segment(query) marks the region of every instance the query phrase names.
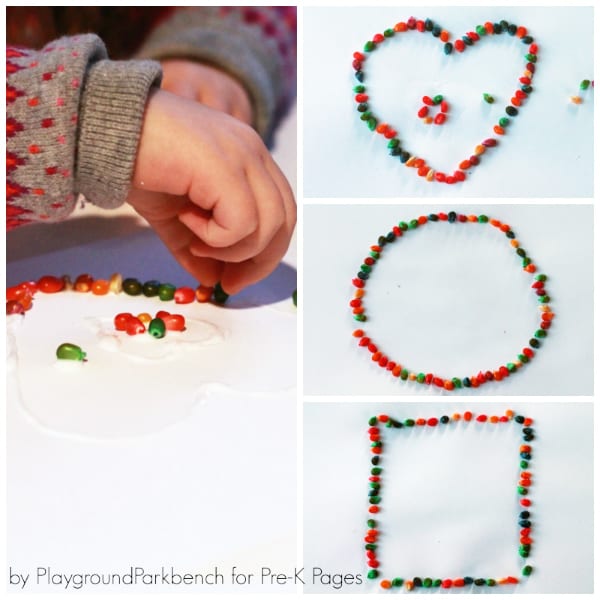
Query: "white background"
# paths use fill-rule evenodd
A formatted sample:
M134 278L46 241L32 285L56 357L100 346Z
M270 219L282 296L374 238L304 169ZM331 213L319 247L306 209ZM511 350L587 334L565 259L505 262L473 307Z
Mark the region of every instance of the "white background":
M305 36L312 41L304 45L304 192L307 197L438 197L519 196L575 197L592 195L593 173L593 94L591 88L581 93L585 103L575 107L568 98L577 94L582 79L593 79L593 29L592 8L570 7L477 7L460 8L422 7L307 8L304 13ZM467 181L454 186L428 182L390 156L383 136L372 133L359 118L352 88L357 84L351 64L353 51L361 51L366 40L412 15L423 20L429 16L452 34L452 42L485 21L506 20L526 27L539 45L539 59L533 82L534 89L496 148L486 151L479 166L469 171ZM451 174L483 139L494 136L493 130L515 90L524 69L527 46L505 33L481 40L461 54L444 55L441 42L429 33L412 32L397 34L370 54L365 64L365 81L375 115L394 126L405 149L426 159L435 170ZM424 125L417 117L423 95L443 94L450 104L449 120L442 126ZM491 106L481 99L484 92L492 94L497 100Z
M573 395L593 393L592 214L591 206L567 206L463 205L453 206L311 205L305 207L305 239L314 241L304 245L304 393L311 395L453 395L433 386L401 381L371 361L371 354L350 335L357 328L362 328L391 360L405 365L409 370L427 372L438 370L443 378L471 375L514 361L537 327L539 313L537 297L530 288L533 277L524 273L519 260L505 235L491 225L432 223L406 234L385 249L366 286L367 323L355 322L348 304L356 289L351 283L371 245L400 221L452 209L465 214L486 214L511 225L516 236L541 271L549 276L546 286L556 318L534 359L517 373L500 382L492 382L477 389L459 390L460 394L477 395Z
M498 586L493 593L591 593L593 569L593 468L591 463L593 422L590 403L525 404L499 403L363 403L307 403L305 407L304 438L304 554L306 569L316 566L329 573L362 574L365 585L343 587L343 592L377 592L382 578L404 577L455 578L468 575L498 578L511 574L520 576L521 564L532 564L536 572L520 586ZM449 415L471 409L475 414L502 415L508 407L534 419L531 468L532 484L530 490L533 549L526 563L518 555L518 508L515 479L519 471L520 427L513 423L501 425L458 422L452 425L398 430L383 428L381 511L374 517L380 524L380 580L368 581L363 541L369 516L367 496L371 454L367 431L369 416L384 414L400 419ZM306 586L312 592L333 592L331 586Z

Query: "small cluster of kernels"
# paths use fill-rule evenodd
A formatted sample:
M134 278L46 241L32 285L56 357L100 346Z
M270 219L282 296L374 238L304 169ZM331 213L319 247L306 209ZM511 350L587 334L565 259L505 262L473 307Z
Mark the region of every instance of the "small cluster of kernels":
M486 149L497 145L497 140L486 140L477 146L476 151L470 158L461 162L458 170L449 175L435 170L427 165L426 161L401 148L396 131L387 124L380 124L368 105L369 97L363 84L365 78L364 65L368 54L372 52L383 42L397 33L412 30L424 32L429 31L444 43L444 52L449 55L454 47L458 52L462 52L485 36L505 32L520 39L529 46L525 58L527 62L525 71L519 80L520 86L511 99L511 104L505 108L506 116L501 117L493 129L497 135L505 135L505 129L510 123L510 118L518 115L518 108L533 90L531 84L537 60L538 47L524 27L511 24L504 20L497 23L487 22L455 41L454 46L449 41L449 34L429 19L419 20L412 17L406 22L400 22L394 27L377 34L364 45L363 52L354 52L352 66L355 71L355 77L361 84L354 87L355 99L361 120L365 121L370 130L383 134L389 142L390 155L399 157L400 161L408 166L415 166L418 174L426 180L453 184L466 180L465 171L479 164L479 157ZM429 115L428 103L424 101L424 105L416 114L427 123L442 124L446 119L447 110L442 110L433 120ZM494 100L488 94L484 94L486 101Z
M398 429L403 427L426 426L433 427L463 420L468 422L473 421L480 423L505 423L512 421L523 426L523 441L528 442L533 440L532 419L519 415L515 415L513 410L507 410L504 415L475 415L470 411L437 417L396 420L384 414L371 417L368 422L369 426L367 431L371 445L371 461L372 467L370 472L368 498L370 515L367 521L367 531L364 539L368 570L367 578L373 580L380 576L378 569L380 565L377 553L380 531L377 527L377 522L371 515L379 512L379 505L381 501L381 476L383 469L379 466L383 447L381 436L381 426ZM507 576L499 578L476 578L468 576L451 579L427 578L415 577L408 579L398 577L391 579L383 579L379 586L384 589L392 589L404 586L408 592L418 588L462 588L469 585L492 587L499 585L519 584L519 579L513 576ZM524 558L528 557L532 542L529 536L531 530L530 513L526 510L519 513L520 539L519 554ZM531 475L529 471L521 470L518 493L522 496L527 494L527 490L531 484ZM527 469L531 455L531 447L522 445L520 449L521 469ZM522 576L529 576L533 570L531 566L527 565L522 568ZM521 498L520 503L522 507L531 507L531 501L526 498Z
M90 274L82 274L76 277L74 283L68 275L60 277L46 275L35 281L24 282L8 288L6 294L6 314L23 314L31 308L35 294L39 292L49 294L64 291L72 291L100 295L125 293L134 296L143 294L148 297L158 297L164 301L174 300L177 304L185 304L195 302L208 302L212 299L219 304L224 304L228 297L218 283L214 288L200 285L195 289L188 287L176 287L168 283L161 283L154 280L143 283L134 278L123 279L120 274L115 273L108 279L94 279Z
M443 99L443 96L438 94L432 98L429 96L423 96L422 101L423 101L423 105L416 114L424 123L428 125L432 123L436 125L442 125L446 121L449 110L449 105L447 101ZM429 116L430 107L434 106L439 106L440 111L433 117Z
M594 88L594 81L592 80L584 79L580 84L579 89L584 92L590 87ZM571 102L578 105L583 103L583 98L579 95L574 95L569 98Z
M172 314L166 311L158 311L154 318L148 313L141 313L136 316L130 313L118 313L114 318L114 326L117 331L124 331L129 335L143 334L147 331L152 336L158 339L163 338L167 331L185 331L185 319L183 315L179 314Z
M545 290L546 275L538 273L532 286L540 304L541 316L539 327L534 333L528 344L517 356L517 360L511 361L494 370L481 371L476 375L446 379L432 373L412 372L401 364L389 359L362 329L357 329L351 334L358 339L358 345L367 349L371 354L371 360L391 373L394 377L427 385L432 385L450 391L462 388L476 388L490 381L500 381L515 372L535 356L534 349L540 348L541 340L547 336L547 331L551 326L554 315L549 306L550 298ZM356 277L352 280L352 284L356 289L353 297L349 303L355 320L361 322L367 321L363 299L365 295L365 286L386 245L393 242L405 232L419 227L431 222L446 221L450 223L476 223L489 224L501 231L509 240L517 255L521 258L523 270L533 275L537 269L520 244L510 226L496 219L491 219L486 215L464 215L451 211L421 216L408 222L399 222L388 234L380 236L377 244L370 247L370 252L361 265Z

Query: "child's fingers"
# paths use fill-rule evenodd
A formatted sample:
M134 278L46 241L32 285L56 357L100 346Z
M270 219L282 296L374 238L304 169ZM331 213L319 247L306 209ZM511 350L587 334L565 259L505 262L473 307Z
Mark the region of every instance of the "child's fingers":
M258 217L252 191L249 186L244 171L235 171L231 173L226 173L213 184L218 185L218 189L202 189L202 183L196 191L193 184L189 195L192 203L179 213L179 220L201 240L209 246L219 248L230 246L254 232L258 225ZM210 216L205 212L210 210Z
M201 240L194 240L190 246L190 251L197 256L210 257L229 262L241 262L249 259L259 254L266 248L285 222L287 217L283 199L277 186L262 163L258 162L249 169L249 181L255 195L255 202L257 206L258 220L258 227L256 231L230 247L222 248L215 248Z
M291 231L287 228L282 228L273 239L271 244L260 254L249 260L239 263L229 263L225 264L221 280L221 284L224 290L230 294L234 294L246 287L261 280L274 271L288 247L291 234Z

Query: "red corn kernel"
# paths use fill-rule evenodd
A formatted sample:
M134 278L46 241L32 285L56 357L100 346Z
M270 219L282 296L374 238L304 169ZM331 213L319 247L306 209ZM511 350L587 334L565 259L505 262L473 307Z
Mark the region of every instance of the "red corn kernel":
M181 331L185 330L185 319L183 315L177 314L170 314L162 318L165 324L165 328L170 331Z
M417 114L417 115L419 118L423 118L428 115L429 111L429 110L428 106L424 106L420 108Z
M427 425L432 427L437 425L438 423L438 419L433 417L427 420Z
M40 278L37 283L38 290L44 293L56 293L60 291L64 288L64 281L59 278L47 275Z
M434 124L438 125L442 125L446 120L446 116L445 112L440 112L435 116L434 120Z
M487 417L486 415L482 414L477 416L476 419L479 422L486 422L488 418Z
M461 39L457 39L454 44L455 48L457 52L463 52L465 48L465 44Z

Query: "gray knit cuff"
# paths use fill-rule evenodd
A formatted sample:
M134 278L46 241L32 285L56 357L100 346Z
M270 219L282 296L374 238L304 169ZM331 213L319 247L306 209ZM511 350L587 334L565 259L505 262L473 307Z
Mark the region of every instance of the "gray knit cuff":
M160 84L161 72L159 63L151 61L117 61L101 60L92 66L87 75L81 99L76 164L76 188L92 203L105 208L115 208L125 201L130 188L147 98L151 87Z
M253 106L255 128L264 139L268 138L273 128L278 99L282 94L283 81L282 66L276 44L273 40L267 40L258 28L245 25L237 17L227 18L214 14L208 9L201 11L192 9L177 13L163 25L157 28L146 41L138 53L142 57L160 60L170 58L185 58L213 65L230 74L242 83L248 92Z

